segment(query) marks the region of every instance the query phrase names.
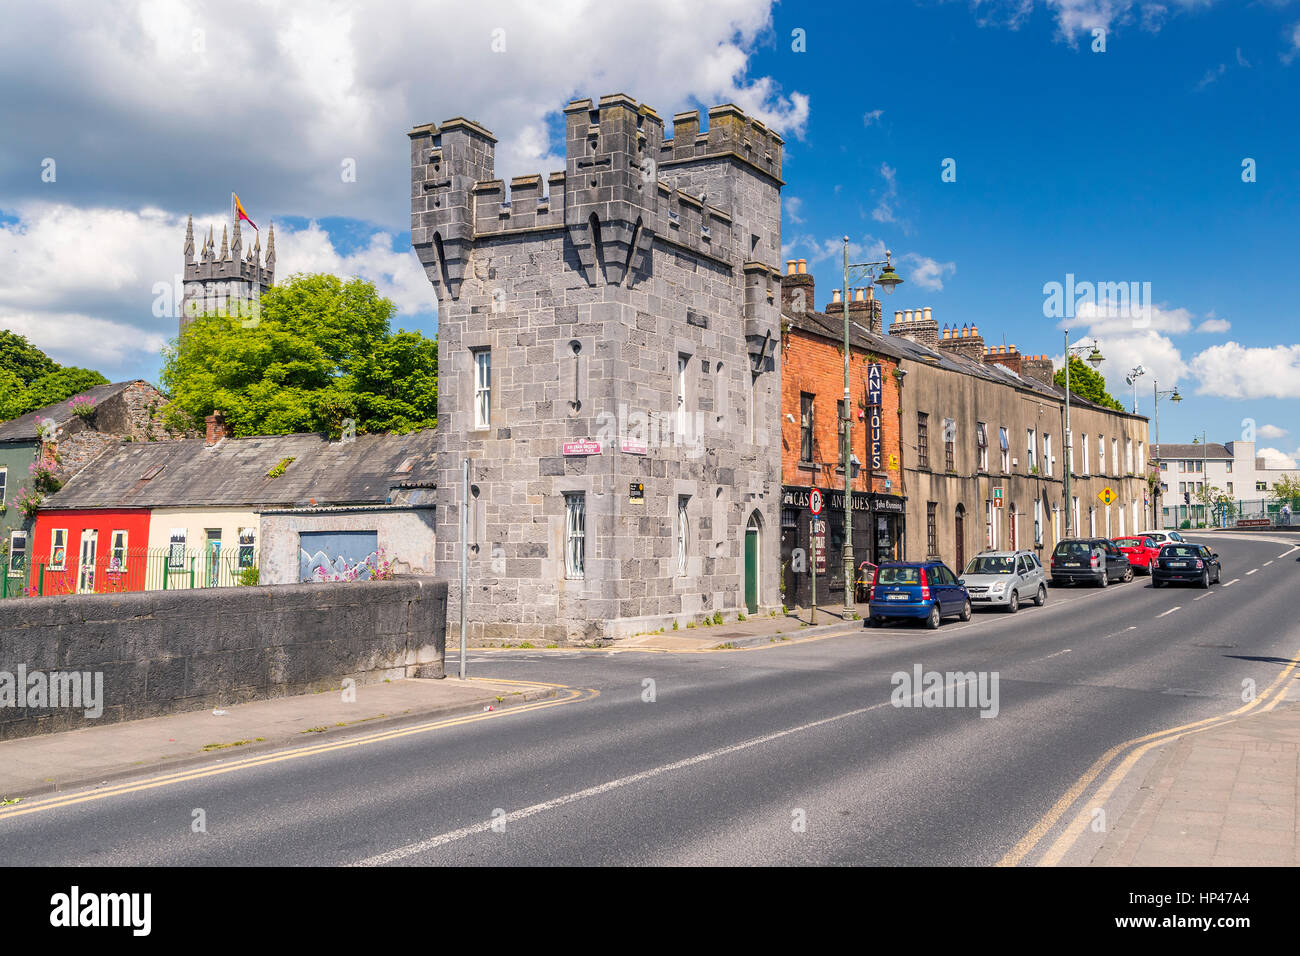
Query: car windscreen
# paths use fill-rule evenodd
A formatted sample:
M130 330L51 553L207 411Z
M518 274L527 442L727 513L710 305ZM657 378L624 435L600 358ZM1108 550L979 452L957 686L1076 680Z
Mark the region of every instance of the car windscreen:
M966 569L965 574L1012 574L1014 566L1014 561L1012 557L1006 556L977 556L971 560Z
M1054 553L1058 555L1087 556L1091 554L1092 550L1091 546L1086 542L1078 541L1067 541L1058 543L1055 549Z
M878 584L887 585L898 585L902 584L913 585L920 584L919 569L912 567L881 567L879 573Z
M1136 538L1121 538L1115 539L1114 543L1119 547L1139 547L1143 545L1142 539Z
M1200 557L1200 550L1199 546L1184 544L1170 544L1163 547L1160 553L1160 557Z

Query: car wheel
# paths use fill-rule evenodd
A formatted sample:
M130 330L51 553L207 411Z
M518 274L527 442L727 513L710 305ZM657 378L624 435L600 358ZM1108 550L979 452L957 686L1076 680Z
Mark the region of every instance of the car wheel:
M1099 587L1105 588L1109 586L1110 580L1108 569L1103 569Z
M926 620L926 627L932 630L939 629L941 622L941 616L937 604L932 606L929 615Z
M1017 612L1019 607L1019 599L1017 591L1013 590L1008 601L1007 608L1007 612L1013 614Z
M1200 587L1203 589L1208 589L1210 585L1210 577L1208 569L1203 571L1200 583Z
M960 620L965 621L969 621L972 616L972 606L970 601L968 598L964 603L962 611L960 615Z
M1040 585L1040 586L1034 600L1036 606L1041 607L1045 605L1047 598L1047 590L1045 585Z
M1128 583L1133 580L1134 572L1131 566L1127 568L1122 579L1124 583Z
M1152 576L1152 588L1161 588L1165 582Z
M1221 567L1216 567L1214 582L1217 584L1221 582Z

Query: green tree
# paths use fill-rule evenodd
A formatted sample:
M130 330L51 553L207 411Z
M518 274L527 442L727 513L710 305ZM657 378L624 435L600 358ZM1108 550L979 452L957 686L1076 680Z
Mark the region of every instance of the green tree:
M1086 364L1083 360L1076 356L1070 356L1070 392L1098 405L1118 411L1125 411L1124 407L1106 391L1104 377ZM1055 384L1064 388L1065 384L1065 368L1055 372L1054 380Z
M16 393L6 402L3 395L5 373L0 370L0 419L16 418L46 406L64 401L90 388L108 383L107 379L97 372L81 368L56 366L55 370L42 375Z
M173 399L167 422L173 427L197 427L206 416L219 408L237 436L317 431L338 435L345 419L353 419L358 433L432 427L436 419L436 341L410 332L391 333L389 325L396 308L367 281L317 274L296 276L265 293L256 325L237 315L206 315L196 318L181 337L164 351L163 385Z
M6 330L0 330L0 371L6 370L14 374L25 385L42 376L58 369L58 365L39 349L34 346L22 335Z
M1284 475L1275 481L1270 493L1271 497L1276 500L1285 502L1300 498L1300 476Z

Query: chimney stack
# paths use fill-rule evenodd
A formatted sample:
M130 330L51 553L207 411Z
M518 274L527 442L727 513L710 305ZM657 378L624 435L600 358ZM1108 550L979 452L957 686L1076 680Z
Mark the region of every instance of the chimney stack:
M782 311L793 314L815 310L814 285L813 275L806 273L806 259L789 259L787 263L787 274L781 277L782 295Z
M225 421L224 414L217 409L212 414L205 417L205 437L206 445L211 446L226 438L234 437L231 428Z

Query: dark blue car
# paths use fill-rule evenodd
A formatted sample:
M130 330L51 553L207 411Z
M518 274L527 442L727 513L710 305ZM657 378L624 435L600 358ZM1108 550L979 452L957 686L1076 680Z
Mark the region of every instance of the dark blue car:
M924 620L928 628L937 630L943 617L957 616L964 621L970 620L972 611L969 595L950 569L939 560L919 562L884 562L877 570L873 584L869 618L866 625L881 626L894 619L910 618Z

